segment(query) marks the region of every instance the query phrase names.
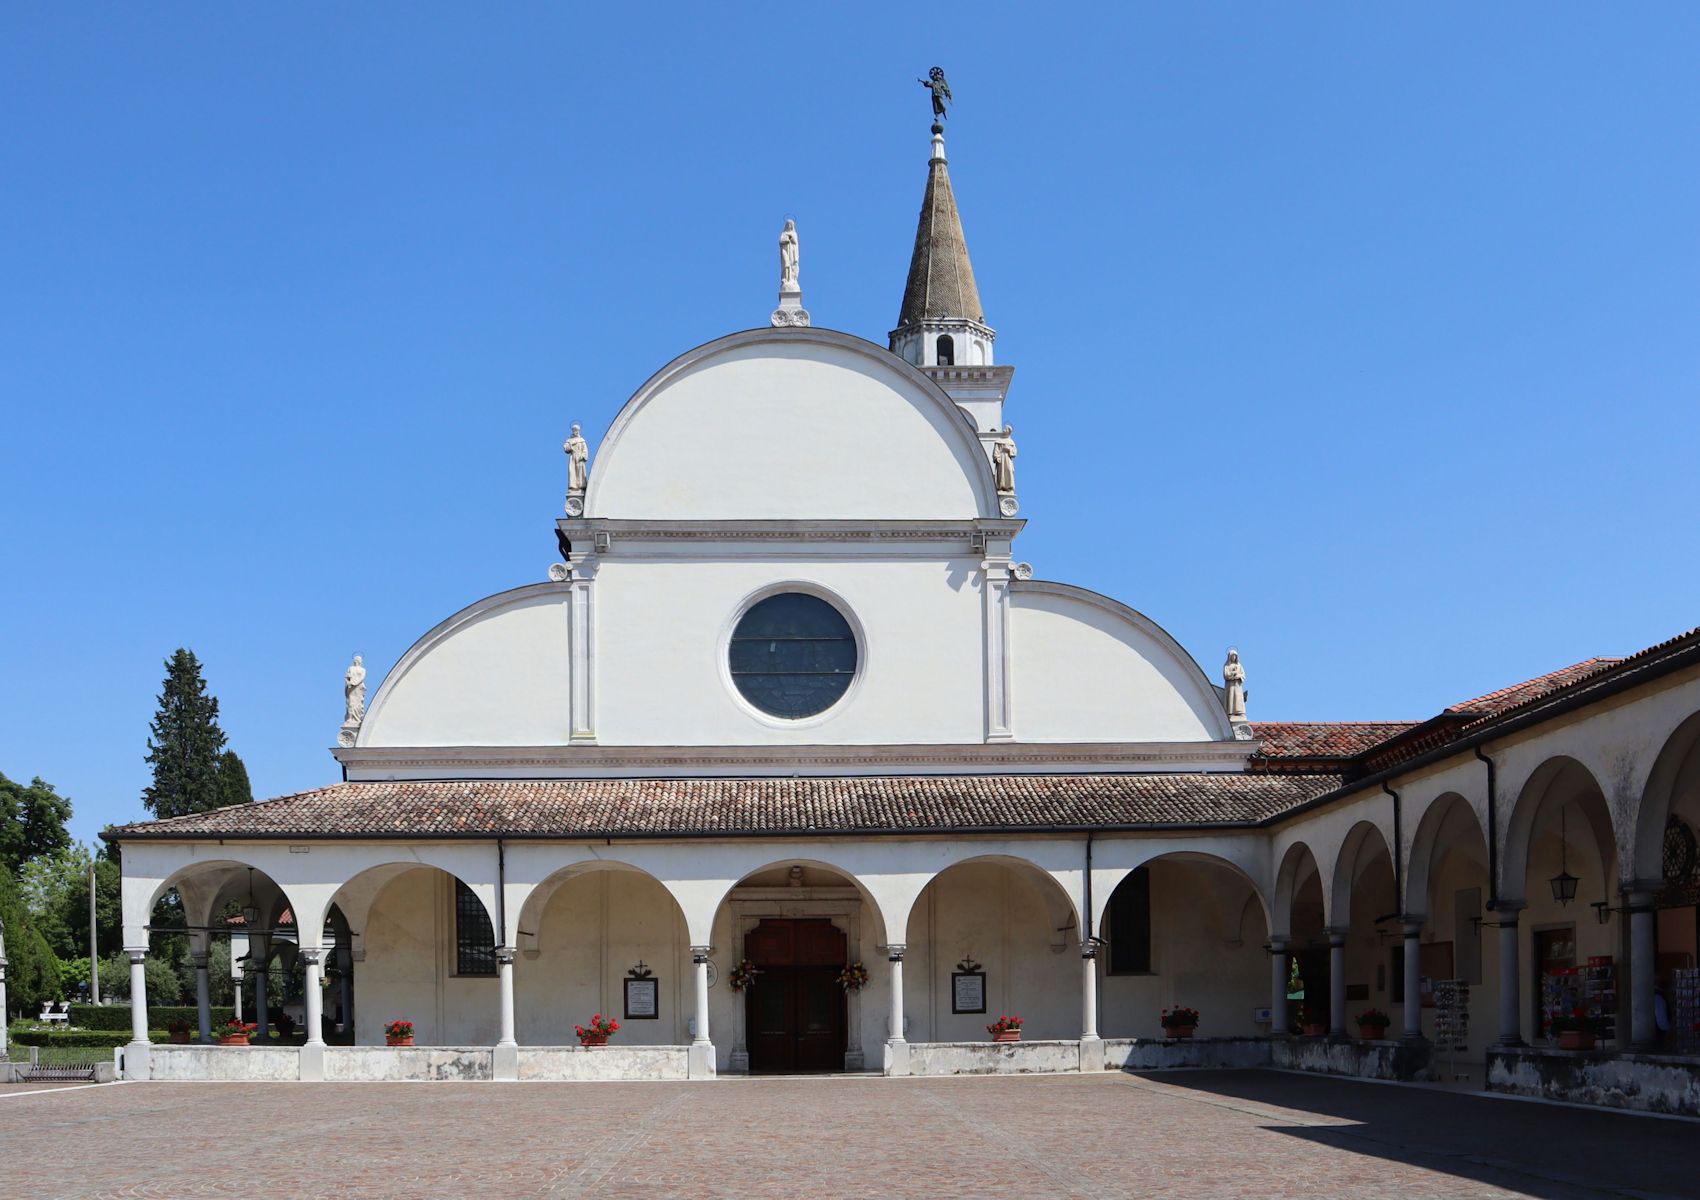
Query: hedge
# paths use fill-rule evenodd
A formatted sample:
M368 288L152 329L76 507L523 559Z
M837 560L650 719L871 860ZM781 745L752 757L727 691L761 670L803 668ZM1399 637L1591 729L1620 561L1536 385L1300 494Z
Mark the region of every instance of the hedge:
M131 1033L105 1030L15 1029L8 1034L12 1043L19 1046L114 1048L129 1044ZM150 1039L163 1041L169 1036L163 1032L150 1032Z
M72 1026L88 1030L121 1030L127 1033L131 1028L131 1008L128 1004L102 1005L71 1004L69 1011L69 1021ZM198 1009L194 1006L178 1006L148 1005L148 1015L150 1026L166 1027L172 1019L182 1019L193 1029L198 1029ZM211 1024L216 1026L223 1020L233 1018L234 1010L232 1006L211 1006Z

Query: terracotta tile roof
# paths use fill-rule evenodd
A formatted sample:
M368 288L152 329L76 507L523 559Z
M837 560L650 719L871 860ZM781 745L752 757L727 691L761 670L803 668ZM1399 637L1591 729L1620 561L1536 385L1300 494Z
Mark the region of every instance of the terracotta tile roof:
M1387 722L1253 722L1251 731L1260 744L1259 757L1275 759L1344 759L1354 757L1414 727L1417 723L1408 721Z
M1523 682L1451 706L1444 711L1448 714L1461 715L1474 719L1494 716L1557 691L1625 661L1621 658L1595 657Z
M114 838L379 836L472 836L559 837L823 834L954 830L1021 831L1052 827L1210 825L1253 823L1276 815L1340 785L1338 775L1163 774L660 780L428 781L344 783L276 799L112 829Z

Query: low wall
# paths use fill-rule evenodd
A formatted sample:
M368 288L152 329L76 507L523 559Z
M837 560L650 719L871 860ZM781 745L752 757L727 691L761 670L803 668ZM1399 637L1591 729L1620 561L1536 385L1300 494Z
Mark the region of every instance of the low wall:
M154 1044L141 1053L127 1046L118 1052L126 1061L125 1077L161 1081L297 1081L300 1077L299 1050L291 1047Z
M611 1045L604 1047L590 1048L579 1046L542 1047L520 1047L518 1051L518 1078L522 1081L640 1080L681 1080L689 1077L689 1047L664 1045L634 1046Z
M1700 1060L1659 1055L1547 1049L1490 1047L1487 1052L1487 1089L1492 1091L1634 1110L1700 1117Z
M1107 1070L1156 1070L1198 1068L1232 1069L1270 1066L1270 1041L1262 1037L1222 1037L1217 1038L1165 1039L1106 1039L1104 1045Z
M488 1048L355 1046L351 1047L326 1047L323 1051L323 1080L330 1082L450 1081L487 1081L493 1078L493 1051Z
M948 1042L908 1043L908 1074L915 1076L930 1076L1078 1072L1080 1068L1080 1042L1058 1040L1001 1043L983 1042Z
M1269 1064L1278 1068L1364 1079L1409 1081L1425 1077L1431 1057L1431 1047L1426 1043L1411 1044L1389 1040L1339 1040L1320 1038L1290 1038L1272 1040Z

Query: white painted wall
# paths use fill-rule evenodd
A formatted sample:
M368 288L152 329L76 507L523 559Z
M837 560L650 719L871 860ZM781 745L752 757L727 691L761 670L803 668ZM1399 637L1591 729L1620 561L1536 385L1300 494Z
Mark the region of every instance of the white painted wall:
M879 346L826 329L735 335L689 352L643 386L622 410L592 460L586 511L589 516L654 519L881 518L918 520L996 515L989 468L970 423L933 383Z

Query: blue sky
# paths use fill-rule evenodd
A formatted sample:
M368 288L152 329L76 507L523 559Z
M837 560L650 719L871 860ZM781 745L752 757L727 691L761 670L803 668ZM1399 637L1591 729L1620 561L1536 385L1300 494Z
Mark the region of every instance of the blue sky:
M895 319L926 170L928 108L915 77L942 63L958 99L948 128L953 177L999 358L1018 367L1007 411L1021 441L1022 556L1040 573L1112 593L1164 624L1214 675L1230 642L1243 650L1254 718L1406 718L1592 655L1628 652L1697 623L1700 280L1700 10L1691 5L1145 6L1084 10L989 4L929 15L913 6L78 6L17 3L0 12L0 384L7 486L0 536L0 771L47 778L76 800L78 835L139 815L147 724L171 649L196 651L261 796L332 782L342 667L357 649L380 677L415 638L472 599L545 576L565 476L560 441L575 419L594 443L632 390L684 348L766 320L775 287L774 236L787 215L799 221L806 302L817 322L882 341Z

